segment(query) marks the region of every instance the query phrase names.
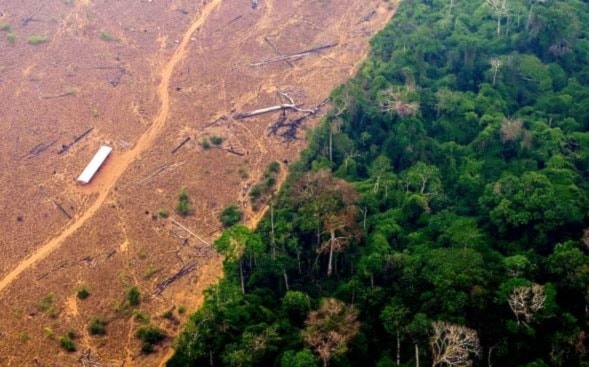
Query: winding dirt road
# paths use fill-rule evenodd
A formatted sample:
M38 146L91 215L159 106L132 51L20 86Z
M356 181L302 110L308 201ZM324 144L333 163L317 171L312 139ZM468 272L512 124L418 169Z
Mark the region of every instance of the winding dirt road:
M175 51L161 72L161 80L156 92L160 100L159 111L149 128L140 136L132 149L122 154L114 154L108 162L108 174L103 174L98 185L90 185L87 190L96 190L98 196L93 203L75 216L59 234L52 238L39 248L30 256L23 260L0 281L0 292L10 285L21 273L49 255L58 248L69 237L87 222L100 208L119 179L131 164L144 152L152 146L156 138L165 127L170 109L170 81L178 64L182 60L186 53L190 39L196 30L203 25L211 13L220 4L222 0L210 0L202 9L183 36Z

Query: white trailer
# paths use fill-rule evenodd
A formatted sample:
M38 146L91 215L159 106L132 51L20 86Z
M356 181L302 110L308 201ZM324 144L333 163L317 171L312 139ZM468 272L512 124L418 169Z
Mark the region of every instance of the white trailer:
M108 146L101 146L97 152L94 156L77 179L81 184L88 184L102 165L112 151L112 148Z

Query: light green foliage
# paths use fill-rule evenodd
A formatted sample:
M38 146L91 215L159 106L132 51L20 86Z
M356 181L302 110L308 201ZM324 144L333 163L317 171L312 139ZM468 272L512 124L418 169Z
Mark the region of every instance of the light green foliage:
M48 37L44 35L32 35L27 39L27 43L31 45L39 45L43 43L48 42Z

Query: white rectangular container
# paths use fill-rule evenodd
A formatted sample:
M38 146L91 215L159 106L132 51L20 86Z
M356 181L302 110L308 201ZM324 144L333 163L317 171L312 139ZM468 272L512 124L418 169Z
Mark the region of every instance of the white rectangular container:
M97 152L89 163L77 179L77 181L83 184L88 184L102 165L111 152L112 148L108 146L101 146Z

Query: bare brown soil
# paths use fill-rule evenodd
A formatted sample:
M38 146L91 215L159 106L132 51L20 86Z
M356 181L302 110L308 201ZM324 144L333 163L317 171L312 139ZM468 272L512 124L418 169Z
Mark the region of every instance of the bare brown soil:
M202 291L221 276L221 259L206 245L192 236L185 244L187 233L173 224L174 218L210 244L220 232L218 213L228 204L238 201L245 211L247 224L255 226L266 210L248 207L248 193L271 161L293 160L304 146L304 131L299 132L301 139L287 145L267 131L268 125L277 119L277 113L243 120L233 120L234 113L278 104L277 91L286 92L306 107L315 106L327 97L331 89L348 79L367 52L369 40L393 14L391 4L381 0L260 0L258 9L252 9L249 0L158 1L67 0L63 1L5 0L0 5L0 22L9 22L17 40L10 42L7 32L0 32L0 213L0 309L0 366L74 366L87 349L104 366L157 366L168 356L172 337L179 331L185 316L202 302ZM141 289L142 301L138 309L172 336L153 355L142 355L134 333L141 323L125 303L125 291L135 284ZM82 187L74 180L100 145L109 143L115 150L92 183ZM336 41L338 46L300 59L251 68L250 64L277 56L265 39L270 40L282 54L289 54ZM155 286L190 261L198 260L197 270L169 286L160 296L153 296ZM190 216L183 218L174 213L178 190L187 188L192 204ZM91 336L86 329L89 321L96 316L108 320L107 336ZM70 354L59 347L58 338L73 330L78 351ZM245 154L240 156L217 148L204 149L200 142L213 136L223 137L222 147ZM61 155L56 151L92 126L92 132ZM83 286L90 288L91 296L84 300L76 298L76 290ZM48 41L38 45L27 44L28 37L42 34ZM192 139L175 153L171 151L188 136ZM171 219L156 216L159 209L170 211ZM287 167L283 162L278 184L285 179ZM173 319L161 317L172 309ZM71 218L57 208L59 203Z

